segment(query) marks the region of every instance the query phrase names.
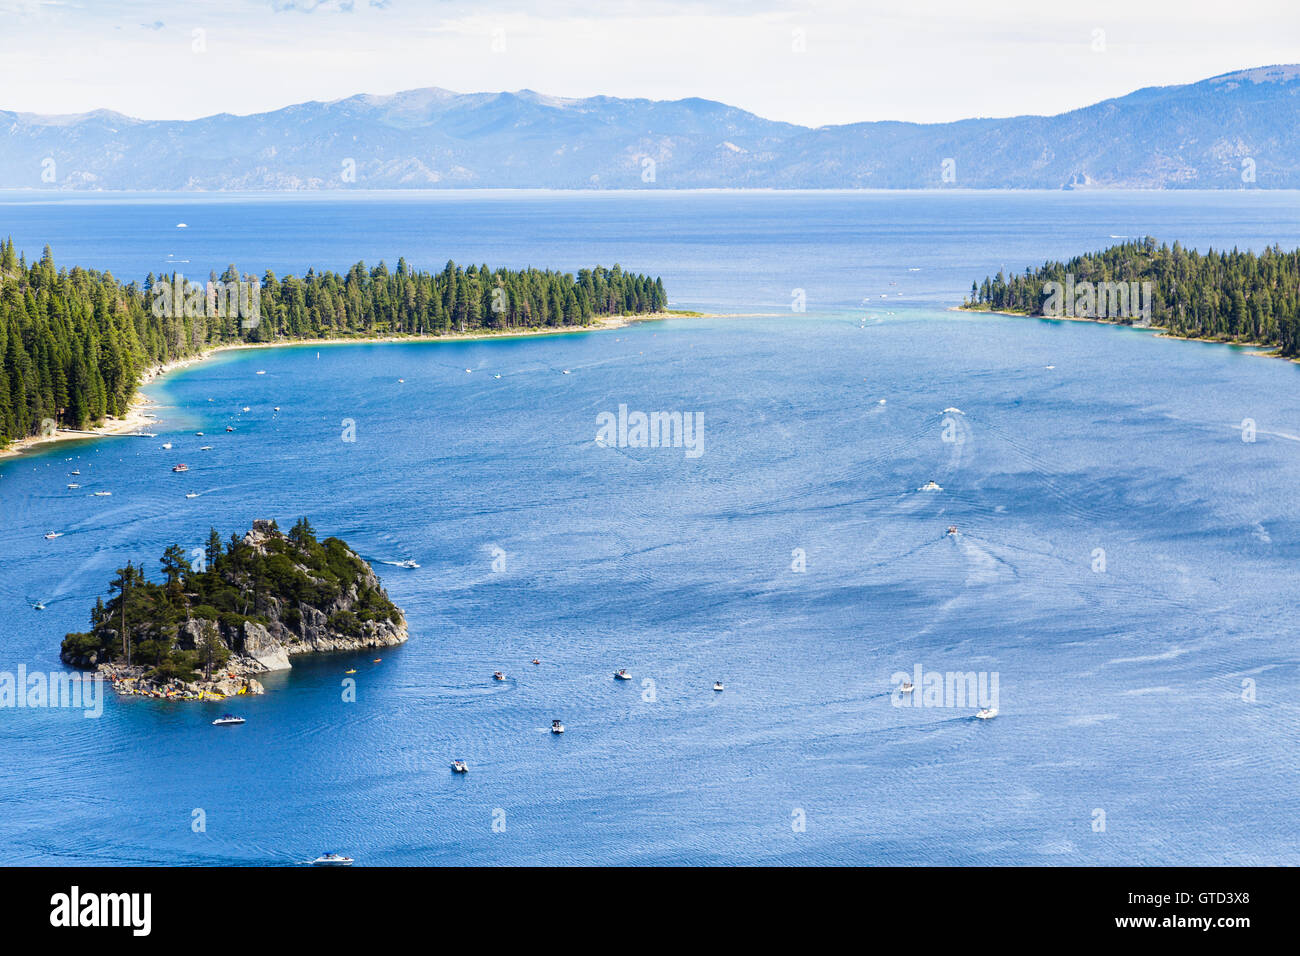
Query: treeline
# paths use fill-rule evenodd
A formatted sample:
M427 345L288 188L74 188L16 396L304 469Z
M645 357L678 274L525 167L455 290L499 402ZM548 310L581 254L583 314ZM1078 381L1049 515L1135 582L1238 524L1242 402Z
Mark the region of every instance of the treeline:
M1149 323L1182 336L1257 343L1278 347L1285 356L1300 355L1300 250L1287 252L1276 245L1260 254L1239 251L1198 253L1175 242L1172 247L1147 237L1061 262L1048 262L1038 269L1008 278L1003 272L973 285L966 307L1040 315L1059 314L1049 310L1054 290L1048 282L1079 290L1086 283L1098 288L1107 283L1151 283ZM1110 318L1120 322L1133 320L1131 316Z
M432 335L474 331L583 326L599 316L656 312L666 308L666 295L661 279L624 272L619 266L578 270L576 275L552 271L491 269L486 265L462 267L450 261L439 273L413 271L403 258L391 272L383 262L371 269L359 262L345 273L309 270L304 277L242 274L232 265L221 275L198 281L172 273L122 285L109 272L56 268L48 246L39 262L27 264L10 239L0 245L0 445L41 432L43 422L82 429L109 416L120 417L127 410L143 372L218 344L373 335Z

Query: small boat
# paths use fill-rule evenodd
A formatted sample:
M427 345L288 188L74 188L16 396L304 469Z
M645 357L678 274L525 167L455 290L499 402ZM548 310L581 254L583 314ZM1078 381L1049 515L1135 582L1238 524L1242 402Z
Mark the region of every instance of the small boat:
M162 445L163 450L170 450L173 448L173 444L171 442L167 442Z
M915 689L914 684L910 681L904 681L900 688L901 693L912 693Z
M245 718L229 714L225 714L212 722L213 726L239 725L245 723Z
M208 451L212 450L213 446L201 446L200 451Z
M466 373L471 373L471 369L467 368L465 370Z
M91 493L94 497L108 497L112 495L112 491L99 491Z
M495 380L496 379L501 379L502 376L498 373L494 375Z
M403 561L398 562L396 566L408 569L417 569L421 566L413 560L408 559Z
M59 537L64 533L59 532L51 531L44 535L45 540L53 540Z
M564 369L563 371L562 369L562 374L566 375L570 374L570 370L566 369Z
M281 409L280 406L274 406L274 411L278 413Z
M997 708L987 707L979 710L975 716L979 719L984 720L988 720L997 716L998 712Z
M242 412L246 413L250 411L250 407L246 406L245 406L243 407L242 408Z
M396 381L400 384L404 384L404 378L400 378Z
M345 867L353 865L354 859L333 852L324 854L311 862L311 865L325 867Z
M259 370L255 373L258 375L264 375L266 374L265 370Z
M534 665L540 665L540 659L536 658L535 658L530 662Z
M181 463L173 466L172 471L175 473L181 473L189 471L189 467L186 463Z
M451 765L454 772L463 774L468 772L468 766L466 762L462 760L453 760L452 765Z
M41 611L45 610L45 604L39 600L35 602L31 602L31 606L34 610Z
M187 228L188 228L187 224L183 222L176 224L176 228L180 229Z
M934 481L931 480L917 490L924 491L940 491L944 489Z
M80 485L76 483L71 483L67 485L67 488L73 490L80 489Z
M377 664L381 662L383 658L377 658L372 661L373 664Z
M716 692L721 692L724 690L724 686L723 682L719 681L715 681L713 685L713 690Z
M74 470L68 473L71 476L80 476L81 472L78 470Z
M235 428L232 426L226 426L225 432L229 433L234 432Z
M620 669L614 673L614 678L618 680L631 680L632 676L628 673L626 669Z
M560 720L557 719L552 721L552 724L550 729L552 734L563 734L565 730L564 726Z
M948 527L946 531L946 535L951 536L955 536L958 534L958 530L957 526L953 525Z
M357 669L353 668L346 671L345 672L346 675L351 675L357 673Z
M204 433L201 431L199 431L195 433L196 437L204 437Z
M492 678L496 681L505 681L506 679L504 673L500 671L495 671Z
M195 499L201 496L199 493L189 492L184 496L188 499Z

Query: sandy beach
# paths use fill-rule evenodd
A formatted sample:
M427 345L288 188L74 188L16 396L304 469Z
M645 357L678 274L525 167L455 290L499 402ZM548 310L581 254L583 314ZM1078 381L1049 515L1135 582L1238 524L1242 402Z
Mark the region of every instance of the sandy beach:
M1018 318L1031 318L1052 321L1084 322L1150 330L1158 337L1183 341L1222 345L1258 350L1248 353L1255 356L1277 358L1300 364L1300 358L1288 358L1281 353L1279 348L1258 342L1229 340L1201 336L1181 335L1159 326L1151 325L1141 326L1098 317L1062 316L1049 316L999 310L965 308L960 306L953 306L948 311L976 314L999 315Z
M389 344L518 338L622 329L634 323L686 317L711 317L704 313L670 310L642 315L597 317L590 325L573 327L526 329L433 335L396 335L303 339L296 339L259 343L232 343L210 347L197 354L148 369L142 376L126 415L121 418L109 418L95 427L82 430L57 429L53 435L34 436L14 441L0 452L0 459L16 457L32 450L64 442L100 437L133 435L152 431L161 419L152 411L158 405L139 390L171 372L199 364L216 354L224 352L302 346L321 346L371 344Z

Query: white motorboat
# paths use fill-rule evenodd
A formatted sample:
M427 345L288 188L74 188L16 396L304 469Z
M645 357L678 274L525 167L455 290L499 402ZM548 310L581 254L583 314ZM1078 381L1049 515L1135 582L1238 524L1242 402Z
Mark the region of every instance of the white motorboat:
M162 445L163 450L171 450L173 447L173 443L167 442Z
M979 710L975 716L979 719L984 720L992 719L998 715L998 711L997 708L987 707Z
M626 669L620 669L614 673L614 678L618 680L629 680L633 679Z
M940 491L944 489L934 481L931 480L917 490L922 491Z
M91 493L94 497L108 497L112 495L112 491L99 491Z
M194 499L199 497L200 495L199 493L189 492L184 496L188 499Z
M246 722L244 718L230 714L225 714L218 718L212 722L212 726L219 726L240 725Z
M904 681L900 688L900 691L905 694L914 692L916 686L910 681Z
M468 772L468 766L466 762L458 759L459 760L453 760L452 764L452 768L454 772L463 774Z
M421 566L413 560L408 559L397 563L397 566L408 569L417 569Z
M325 867L345 867L352 866L354 862L352 858L339 854L330 852L324 854L311 862L311 865Z
M715 681L713 685L713 690L716 692L721 692L724 690L724 686L723 682L719 681Z
M67 485L67 489L75 490L81 487L78 483L71 483Z
M552 724L550 729L552 734L563 734L565 730L564 726L560 720L557 719L552 721Z
M495 671L492 678L496 681L505 681L506 677L503 672L499 671Z
M44 537L47 540L53 540L59 537L64 533L59 532L51 531L45 534Z

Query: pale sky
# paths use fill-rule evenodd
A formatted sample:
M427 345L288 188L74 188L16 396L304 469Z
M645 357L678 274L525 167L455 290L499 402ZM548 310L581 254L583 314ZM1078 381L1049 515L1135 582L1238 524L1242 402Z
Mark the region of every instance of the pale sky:
M1300 61L1300 0L872 0L607 0L603 2L494 0L0 0L0 109L62 114L104 107L143 118L192 118L219 112L254 113L308 100L436 86L463 92L529 89L560 96L605 95L670 99L696 96L725 102L771 118L809 125L888 119L932 122L970 117L1062 112L1141 87L1189 82L1241 68Z

